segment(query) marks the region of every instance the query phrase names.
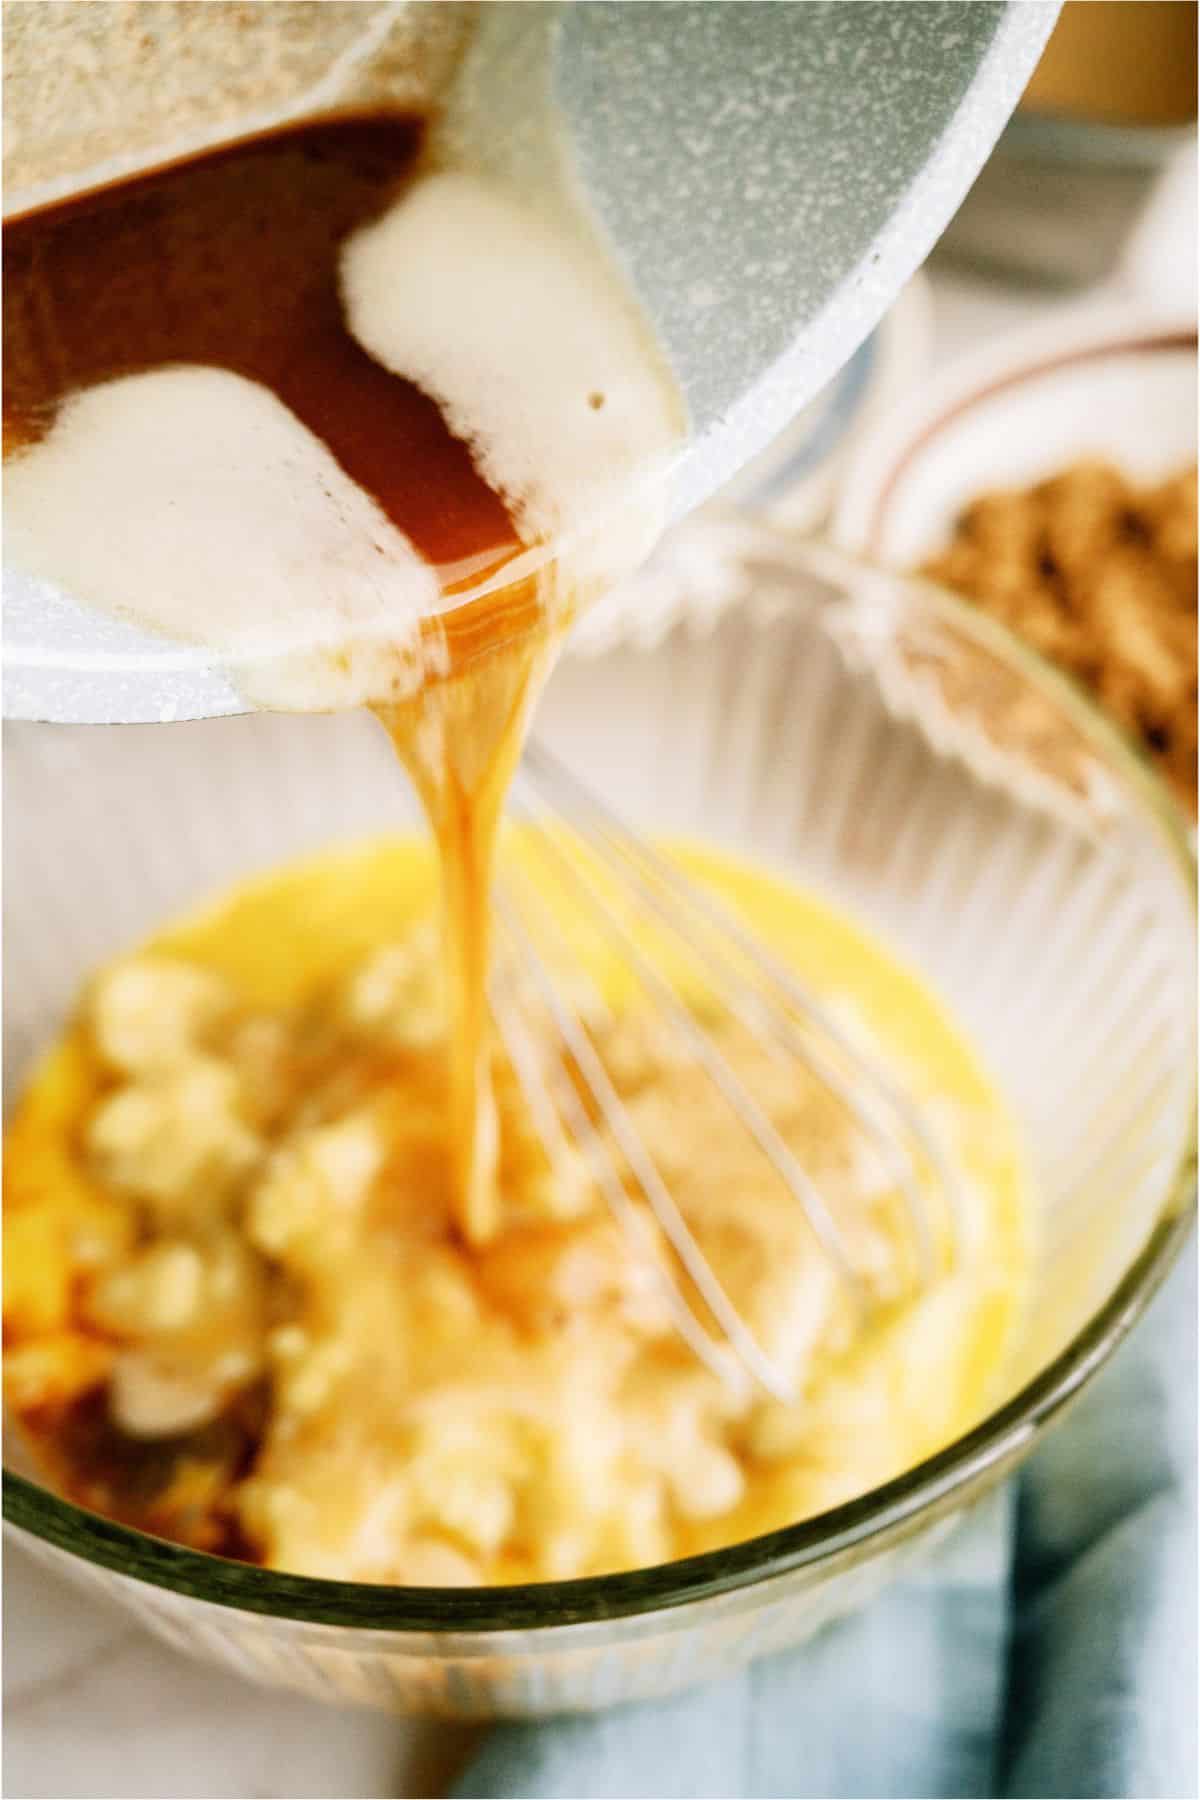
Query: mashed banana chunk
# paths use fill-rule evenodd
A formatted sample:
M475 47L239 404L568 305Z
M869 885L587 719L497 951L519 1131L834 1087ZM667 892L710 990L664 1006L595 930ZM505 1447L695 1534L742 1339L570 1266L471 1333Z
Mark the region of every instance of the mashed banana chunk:
M589 1007L588 1030L643 1144L740 1314L795 1391L788 1401L721 1379L683 1344L672 1318L672 1284L705 1319L645 1201L622 1170L633 1222L618 1219L596 1177L596 1153L621 1161L598 1119L590 1155L578 1130L545 1142L499 1036L490 1055L500 1133L500 1231L485 1247L467 1247L454 1231L441 994L433 929L419 922L366 947L313 927L392 882L400 892L413 853L392 845L276 877L93 980L72 1029L37 1073L8 1131L4 1285L8 1396L50 1480L79 1502L180 1541L299 1573L375 1582L449 1585L574 1577L660 1562L795 1521L895 1475L978 1416L1008 1344L1022 1276L1024 1230L1017 1154L1003 1109L934 1001L880 950L815 903L747 875L748 912L760 887L807 955L838 973L838 1000L937 1120L963 1176L974 1227L932 1289L918 1294L911 1229L894 1174L817 1076L727 1019L705 1024L833 1212L872 1299L868 1323L788 1190L659 1016L615 1000ZM546 1026L527 1044L552 1099L570 1084L576 1119L588 1105ZM276 959L269 980L245 949L251 922Z

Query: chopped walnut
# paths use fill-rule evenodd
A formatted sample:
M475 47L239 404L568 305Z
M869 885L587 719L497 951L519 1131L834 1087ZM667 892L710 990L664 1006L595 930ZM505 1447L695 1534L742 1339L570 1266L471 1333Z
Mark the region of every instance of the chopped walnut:
M964 594L1023 637L1045 657L1088 687L1115 720L1136 738L1187 807L1195 812L1197 789L1197 496L1194 466L1153 487L1138 487L1106 463L1086 460L1026 490L1005 490L982 495L962 512L948 547L925 564L921 572Z

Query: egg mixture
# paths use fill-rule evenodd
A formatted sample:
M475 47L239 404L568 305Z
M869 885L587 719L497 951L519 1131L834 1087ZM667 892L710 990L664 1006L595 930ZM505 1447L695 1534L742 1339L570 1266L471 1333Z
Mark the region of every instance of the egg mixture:
M446 1109L446 998L433 918L438 872L428 845L389 841L325 856L248 885L95 976L69 1031L36 1075L7 1133L4 1298L7 1396L53 1483L82 1504L187 1543L310 1575L437 1585L561 1578L662 1562L802 1519L898 1474L973 1422L993 1398L1018 1318L1027 1262L1025 1186L1013 1125L975 1056L933 996L884 949L815 899L755 870L694 849L681 853L827 1001L923 1105L962 1177L967 1216L949 1272L914 1299L911 1236L893 1178L820 1083L728 1021L705 1025L820 1188L865 1275L873 1307L867 1327L795 1201L663 1020L635 1002L616 964L581 963L588 1028L631 1118L732 1299L795 1390L787 1402L721 1381L678 1338L664 1296L671 1259L642 1204L647 1242L618 1225L581 1150L551 1163L500 1041L487 1037L486 1072L495 1112L493 1213L473 1239L459 1225L456 1151Z

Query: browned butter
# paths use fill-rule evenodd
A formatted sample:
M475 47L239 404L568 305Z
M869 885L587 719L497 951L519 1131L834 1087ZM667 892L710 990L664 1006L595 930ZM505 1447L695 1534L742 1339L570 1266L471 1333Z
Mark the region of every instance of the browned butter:
M29 483L46 463L45 492L54 498L56 429L79 395L127 396L129 377L188 369L227 372L272 395L376 506L433 572L443 602L472 590L466 604L419 618L426 649L412 690L374 703L421 794L442 856L452 1037L450 1108L462 1230L477 1241L492 1231L491 1158L483 1044L488 956L488 892L496 823L536 682L571 606L569 585L537 568L506 579L504 568L531 545L511 506L481 473L472 447L451 429L437 400L366 350L347 325L343 258L348 241L404 198L421 165L423 126L411 117L341 117L277 132L26 214L7 225L4 247L4 450L8 467L22 471L13 509L21 516ZM155 428L187 434L189 415L165 402ZM144 502L161 512L176 500L155 491ZM60 523L64 535L76 529L68 499ZM590 389L585 404L595 412L606 397ZM138 594L131 576L129 611L138 616ZM397 641L413 625L397 617ZM202 640L204 620L188 628Z

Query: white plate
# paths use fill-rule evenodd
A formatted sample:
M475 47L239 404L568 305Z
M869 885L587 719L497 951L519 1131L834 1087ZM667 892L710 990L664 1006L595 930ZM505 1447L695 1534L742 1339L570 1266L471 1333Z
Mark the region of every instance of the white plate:
M943 546L963 505L987 488L1027 485L1082 457L1106 457L1138 480L1157 480L1196 456L1196 327L1194 318L1164 319L1139 304L1116 303L1065 309L1050 321L1016 333L954 361L919 397L902 401L849 461L832 527L835 541L888 566L911 567Z

